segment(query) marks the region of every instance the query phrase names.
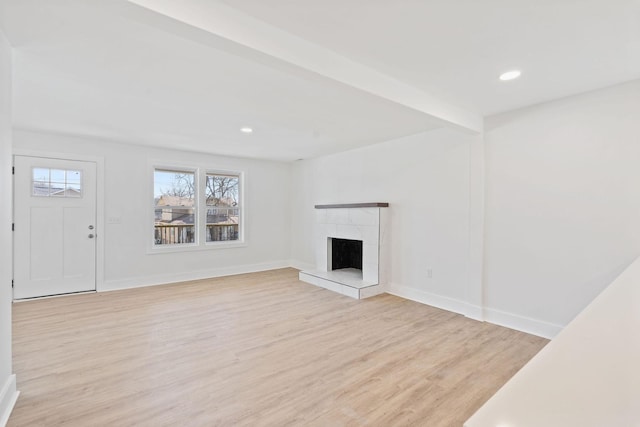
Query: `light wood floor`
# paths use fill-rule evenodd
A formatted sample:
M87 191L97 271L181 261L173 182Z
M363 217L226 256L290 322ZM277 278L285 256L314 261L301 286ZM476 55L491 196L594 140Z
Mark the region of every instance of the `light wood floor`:
M459 426L508 379L546 344L546 340L388 295L358 301L298 281L296 269L283 270L122 291L14 303L14 366L21 394L8 426L430 426Z

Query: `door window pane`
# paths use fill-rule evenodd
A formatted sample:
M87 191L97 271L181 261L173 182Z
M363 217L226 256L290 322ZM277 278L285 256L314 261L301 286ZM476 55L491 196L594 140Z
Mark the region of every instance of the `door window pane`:
M70 170L66 171L66 180L67 184L80 184L81 176L81 171L75 170Z
M47 197L76 198L82 197L82 171L76 170L53 169L47 168L39 168L37 167L32 169L32 196Z
M53 182L60 183L64 183L65 181L65 170L55 169L51 169L50 172L50 181Z

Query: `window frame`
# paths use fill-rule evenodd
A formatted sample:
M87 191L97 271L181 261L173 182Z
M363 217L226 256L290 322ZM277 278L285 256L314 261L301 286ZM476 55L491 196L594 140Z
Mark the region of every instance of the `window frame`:
M222 249L247 246L246 235L246 199L245 195L246 181L246 172L239 170L213 168L203 165L199 165L169 162L149 161L150 177L149 192L151 203L149 219L149 233L147 253L152 254ZM195 243L155 244L155 211L156 207L155 200L155 170L194 173L195 198L194 209ZM238 176L239 180L239 198L238 240L206 242L206 176L212 174L229 175Z

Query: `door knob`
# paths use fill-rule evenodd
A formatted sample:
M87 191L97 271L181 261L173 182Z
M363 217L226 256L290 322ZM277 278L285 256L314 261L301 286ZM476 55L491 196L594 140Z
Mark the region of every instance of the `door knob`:
M93 230L94 228L94 226L93 225L89 225L88 228L89 230Z
M95 237L94 234L89 234L88 237L90 238L94 238Z

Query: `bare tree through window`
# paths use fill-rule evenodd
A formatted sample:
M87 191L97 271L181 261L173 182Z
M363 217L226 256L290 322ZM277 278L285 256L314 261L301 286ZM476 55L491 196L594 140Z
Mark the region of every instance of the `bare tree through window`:
M240 210L239 201L239 185L240 177L236 175L212 174L207 174L206 179L207 228L206 233L207 242L238 240L239 236Z
M219 206L238 206L238 176L207 175L206 183L207 203L208 205Z

